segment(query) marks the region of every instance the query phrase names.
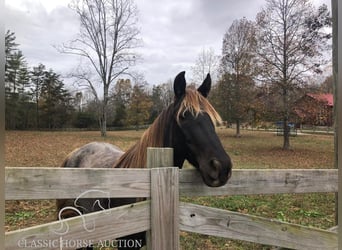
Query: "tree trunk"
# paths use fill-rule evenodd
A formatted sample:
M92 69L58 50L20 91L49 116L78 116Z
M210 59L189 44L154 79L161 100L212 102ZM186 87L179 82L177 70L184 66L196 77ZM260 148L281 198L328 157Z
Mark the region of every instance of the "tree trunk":
M283 84L282 88L283 94L283 137L283 150L289 150L290 148L290 128L288 124L289 120L289 115L290 111L289 104L288 98L289 100L288 94L289 96L288 89L285 87L288 85L286 80L287 78L287 73L285 68L284 67L283 74Z
M290 139L289 141L290 135L290 127L288 125L288 119L285 117L283 121L283 132L284 130L283 135L284 140L283 143L283 150L289 150L290 148Z
M109 84L105 82L105 79L103 79L104 86L103 91L104 89L104 94L103 101L101 109L101 125L100 123L101 135L102 137L106 137L107 117L107 108L109 96L108 94Z
M241 137L240 128L240 121L238 118L236 121L236 137L240 138Z
M36 129L38 130L40 126L39 123L40 123L39 118L39 105L38 98L37 96L36 107Z
M106 113L106 107L104 104L101 110L100 119L100 125L101 137L106 137L106 120L107 116Z

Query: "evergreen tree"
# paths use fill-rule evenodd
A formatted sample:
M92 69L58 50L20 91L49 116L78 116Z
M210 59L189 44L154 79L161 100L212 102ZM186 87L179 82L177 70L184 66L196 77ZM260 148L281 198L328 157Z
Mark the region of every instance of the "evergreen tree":
M36 115L35 113L36 121L36 129L40 128L39 111L39 103L42 85L43 85L45 74L45 67L43 64L39 64L37 67L33 67L33 70L30 72L31 76L31 89L33 97L33 101L35 102L36 108Z
M11 30L7 30L5 37L5 53L6 59L5 70L7 66L7 61L8 63L9 59L15 50L17 50L16 47L18 47L18 44L15 43L15 38L16 40L15 33L10 31Z
M60 76L51 70L45 71L43 81L41 87L40 100L41 118L41 122L44 127L51 129L57 128L61 128L68 120L71 103L70 104L71 96L65 88L64 90L64 83L60 80Z
M14 32L11 32L8 30L5 37L5 51L6 55L5 72L5 86L6 106L5 110L6 124L6 129L11 129L22 128L23 122L21 119L23 116L19 113L22 107L25 107L25 102L29 100L29 95L27 91L29 83L28 67L24 57L22 53L18 48L19 44L15 43L15 37Z

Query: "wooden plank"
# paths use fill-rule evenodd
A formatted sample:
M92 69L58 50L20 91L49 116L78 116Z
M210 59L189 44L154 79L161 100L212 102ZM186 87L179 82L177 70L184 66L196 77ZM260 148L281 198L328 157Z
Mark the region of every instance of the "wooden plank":
M342 101L342 27L341 22L342 10L342 6L341 1L337 0L331 0L332 8L332 16L333 20L332 24L333 34L333 65L334 87L334 119L335 135L334 139L335 149L335 167L339 169L339 180L342 180L342 117L341 113ZM335 220L337 224L341 225L342 221L341 209L342 205L342 183L340 182L339 188L339 192L335 194L336 200L335 208L337 213L336 212ZM339 245L342 246L342 230L339 230Z
M147 167L151 169L151 230L146 233L147 245L146 243L147 249L171 249L169 250L179 249L178 208L179 210L179 177L178 173L179 169L173 167L173 148L155 148L149 147L147 150ZM161 169L161 168L169 167L165 169Z
M342 206L342 160L342 117L341 113L342 109L342 27L341 23L342 11L342 5L341 1L337 0L332 0L332 8L334 12L334 16L333 25L338 29L334 29L333 34L334 40L333 44L334 52L337 51L338 59L334 63L334 72L337 68L337 79L335 87L335 91L334 102L336 109L336 113L337 117L335 117L336 124L335 139L337 140L335 148L335 152L337 152L337 163L339 171L339 186L338 203L337 210L339 215L337 219L339 225L342 225L342 218L341 214ZM338 230L339 238L339 243L342 247L342 230Z
M147 150L147 168L155 168L168 167L172 167L173 165L173 148L163 147L148 147Z
M178 219L179 217L178 213L179 207L179 189L178 185L179 181L179 169L174 167L170 167L166 168L151 169L151 240L152 250L179 250L179 223Z
M71 169L49 168L6 168L5 175L5 196L6 200L49 199L76 198L77 197L92 198L109 197L150 197L150 174L148 169ZM263 170L234 170L232 177L225 186L214 188L206 186L197 170L181 170L180 175L180 195L187 196L226 195L259 194L292 193L337 192L338 188L338 170L334 169L284 169L280 170L268 169Z
M185 196L197 196L220 195L233 195L256 194L296 193L333 192L337 192L338 188L338 171L335 169L267 169L245 170L238 170L233 170L232 177L225 186L212 188L203 184L202 178L197 170L181 170L180 175L180 195Z
M92 169L42 168L18 167L20 168L6 168L5 173L5 196L6 200L50 199L74 198L81 197L85 198L130 197L150 197L150 172L146 169Z
M333 22L333 50L334 58L333 66L335 82L334 89L335 94L334 97L334 107L336 107L334 115L335 125L335 161L339 170L339 190L337 196L338 201L337 202L336 211L338 211L337 218L338 225L342 225L342 216L341 212L342 204L342 146L342 117L341 113L342 109L342 26L341 22L342 12L342 5L341 1L337 0L332 0ZM339 230L339 238L338 242L340 247L342 246L342 230ZM337 55L337 60L334 59Z
M234 212L187 203L180 203L180 230L197 233L235 239L264 244L294 249L323 250L338 250L337 239L337 233L281 222L274 220Z
M109 244L116 245L126 243L113 240L116 238L150 229L150 203L146 201L137 203L102 211L50 223L42 225L6 233L5 238L6 250L31 249L64 249L74 249L78 247L84 247L89 244L97 242L101 245Z

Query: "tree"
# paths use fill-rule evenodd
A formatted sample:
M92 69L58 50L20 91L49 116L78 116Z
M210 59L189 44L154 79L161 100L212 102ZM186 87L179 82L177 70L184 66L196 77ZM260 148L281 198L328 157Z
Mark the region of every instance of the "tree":
M41 118L41 122L43 126L50 129L57 128L61 128L67 122L71 108L71 96L68 91L64 87L64 83L60 80L60 76L51 70L45 71L43 81L41 86L40 101Z
M160 113L170 105L173 100L173 84L172 81L170 86L170 83L166 83L154 86L153 85L152 91L151 100L153 104L152 105L150 113L150 123L152 123Z
M325 27L331 25L329 14L326 6L324 5L315 10L308 0L266 0L266 6L257 16L258 38L258 58L260 69L260 75L264 81L271 85L272 93L278 96L279 104L279 111L281 115L284 127L284 134L283 149L290 149L290 136L288 123L294 102L298 99L298 94L305 79L309 72L321 73L321 66L325 63L322 54L330 35L323 32Z
M5 66L5 81L6 103L5 111L6 113L6 129L16 129L39 128L43 126L50 128L60 127L65 124L71 110L71 97L67 90L64 89L64 85L60 79L59 75L55 74L52 70L46 72L44 64L40 64L31 71L29 69L24 56L15 41L15 33L8 30L6 33L5 42L6 63ZM42 118L42 124L40 118Z
M83 100L83 94L81 90L79 93L78 91L75 95L75 104L77 107L78 112L80 113L82 112Z
M6 59L5 68L5 72L7 72L8 62L10 61L11 57L16 50L17 50L18 45L19 44L15 43L16 36L15 38L15 33L10 31L11 30L7 30L5 37L5 55ZM5 75L5 80L6 78L6 73Z
M137 9L132 0L74 0L70 7L79 15L81 25L79 36L68 44L64 44L58 49L63 53L76 55L86 59L89 64L95 78L88 77L84 72L90 72L83 67L82 75L77 75L87 83L92 90L99 106L101 135L106 137L107 110L107 106L109 99L109 90L111 85L115 79L127 71L129 67L135 63L137 57L133 50L137 45L139 31L136 27L137 21ZM103 100L100 102L98 91L95 85L97 83L101 84L103 92Z
M36 129L40 128L40 124L39 115L40 117L39 110L39 104L41 92L41 89L44 81L45 73L45 65L41 64L40 63L37 67L33 67L33 70L30 72L31 76L31 91L33 95L33 101L35 102L36 106Z
M24 56L21 50L18 49L19 44L14 42L16 38L14 32L11 32L8 30L5 37L5 50L6 54L5 73L5 82L6 90L11 93L24 93L25 88L28 84L28 67Z
M149 120L150 116L150 110L152 106L152 102L151 99L144 89L144 84L140 84L136 83L133 87L129 105L127 111L127 125L132 125L136 127L137 129L142 125L146 124Z
M255 61L254 63L256 42L255 37L255 27L253 23L245 18L239 20L235 20L224 35L222 49L222 57L220 67L222 74L218 86L220 90L218 94L223 103L226 119L236 122L236 136L240 138L240 124L247 116L249 108L253 99L254 85L253 77L255 73Z
M162 103L163 109L168 107L174 100L174 94L173 83L173 79L169 79L166 83L161 83L163 84L159 85L160 91L160 96ZM203 79L202 80L203 82Z
M211 47L208 49L203 48L201 52L199 53L194 66L191 68L193 77L193 81L196 83L201 83L209 72L212 76L214 72L215 74L218 64L218 57L215 53L214 49Z
M119 79L116 84L114 88L113 97L113 106L115 107L114 114L114 118L113 125L116 126L124 126L127 118L127 111L130 100L131 99L132 89L131 81L128 79Z
M28 82L23 82L22 73L27 72L27 69L25 59L21 51L17 51L12 54L11 55L6 62L6 89L10 92L14 93L18 93L19 91L23 91L24 85Z
M91 128L96 127L97 123L96 115L92 112L82 111L84 112L78 112L73 122L73 126L74 126L77 128Z
M333 93L333 75L329 75L331 76L326 77L324 81L320 84L320 91L323 93Z
M29 97L27 91L29 83L29 77L27 64L24 57L22 53L18 48L19 44L15 43L15 37L14 32L11 32L8 30L5 37L5 51L6 55L5 72L5 86L6 106L5 110L6 116L6 128L16 129L22 127L24 123L22 114L20 109L25 108L24 103L28 101Z

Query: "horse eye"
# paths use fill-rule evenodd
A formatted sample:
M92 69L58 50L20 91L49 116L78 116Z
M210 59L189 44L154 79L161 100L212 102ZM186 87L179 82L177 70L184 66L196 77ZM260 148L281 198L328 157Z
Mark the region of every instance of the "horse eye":
M185 120L187 115L185 114L187 113L181 113L178 117L179 121L184 121Z

